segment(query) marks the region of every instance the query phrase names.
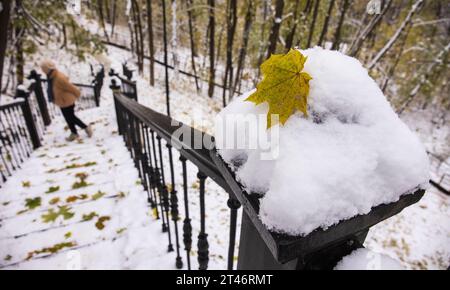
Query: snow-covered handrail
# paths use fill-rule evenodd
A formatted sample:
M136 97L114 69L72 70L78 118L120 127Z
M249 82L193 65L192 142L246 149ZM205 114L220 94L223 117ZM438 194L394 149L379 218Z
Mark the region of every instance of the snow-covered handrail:
M180 153L183 173L183 186L185 213L183 224L183 237L189 269L192 244L192 229L189 214L189 196L187 190L187 172L186 161L192 162L198 169L201 216L200 217L201 227L198 243L198 263L200 269L207 269L209 257L209 245L205 228L206 221L205 192L205 180L209 177L230 195L228 205L231 211L230 224L230 235L228 269L233 269L234 248L235 244L237 211L241 204L244 210L242 224L239 253L238 269L330 269L344 256L362 246L370 227L400 212L406 207L419 201L425 192L421 188L404 195L396 202L375 207L369 214L357 216L337 224L325 230L319 228L306 236L291 236L270 231L262 223L259 216L259 196L246 193L236 180L235 175L216 153L212 136L176 121L169 117L142 105L122 94L114 79L112 85L119 131L132 155L144 187L148 194L148 201L158 216L162 217L163 231L167 232L169 241L169 250L177 250L176 266L182 268L178 227L179 214L177 190L175 186L170 186L166 183L165 166L170 168L171 184L176 184L175 179L172 149L176 148ZM168 164L164 165L162 140L166 143L169 160ZM174 227L176 248L173 247L173 237L171 233L170 216ZM195 147L197 137L202 139L200 148ZM188 134L195 138L184 138Z

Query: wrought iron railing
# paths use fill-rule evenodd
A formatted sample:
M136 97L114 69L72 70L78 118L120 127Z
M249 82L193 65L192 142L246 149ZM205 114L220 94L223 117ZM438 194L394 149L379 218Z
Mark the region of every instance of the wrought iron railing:
M27 89L20 87L17 90L14 103L0 106L0 188L15 171L20 168L22 163L28 158L33 150L41 146L41 142L44 136L46 126L50 125L52 120L55 116L60 115L60 111L49 101L41 83L45 82L36 71L32 71L28 78L33 81ZM78 103L78 110L86 109L95 107L100 105L100 95L103 84L104 72L103 68L96 74L92 85L76 84L82 91L82 95Z
M188 191L187 170L186 162L192 162L198 170L200 213L200 227L197 244L199 269L208 269L209 246L206 228L205 179L210 178L221 187L229 196L228 206L230 210L228 256L228 269L233 269L237 224L237 210L243 205L243 210L238 262L238 269L331 269L341 258L357 248L362 247L370 227L398 213L406 207L417 202L425 192L420 189L404 195L398 202L373 208L370 214L355 217L324 230L319 229L304 237L295 237L270 231L264 226L259 218L259 195L247 194L236 180L233 173L216 153L212 136L185 125L138 103L124 95L114 79L112 83L118 127L131 154L147 194L148 202L161 220L163 232L167 233L169 251L176 250L176 267L181 268L183 264L180 252L180 240L185 244L187 268L191 270L190 255L192 248L192 237L191 212L189 206L190 195ZM180 233L178 202L179 198L176 186L173 148L179 152L183 179L182 188L184 208L183 233ZM197 150L194 145L202 144ZM164 159L166 149L168 158ZM188 139L183 136L195 136Z
M126 145L130 151L143 184L148 196L148 201L158 217L161 221L163 232L167 233L169 251L176 250L176 265L178 269L183 266L179 241L183 242L186 255L187 268L191 270L192 231L190 206L189 201L191 197L188 191L187 168L187 161L192 162L198 169L200 216L200 231L198 235L198 259L199 269L207 269L209 258L209 245L206 230L205 180L209 177L227 191L229 188L211 159L208 149L185 149L194 147L186 141L172 138L173 133L183 125L171 126L172 119L139 104L121 93L119 86L113 85L114 95L119 132L123 137ZM180 231L178 203L179 198L175 180L173 148L179 148L183 180L182 195L185 214L182 227L183 235ZM233 241L230 241L228 266L232 270L233 264L238 205L233 198L229 203L231 211L230 228L230 235ZM204 140L210 137L206 134L190 128L192 134L197 134ZM163 157L166 149L169 158L167 164Z
M33 114L29 99L27 94L21 94L22 99L10 104L0 106L0 176L1 174L0 187L1 187L13 173L17 169L21 168L22 163L28 158L33 150L41 146L39 133L36 127L35 117Z

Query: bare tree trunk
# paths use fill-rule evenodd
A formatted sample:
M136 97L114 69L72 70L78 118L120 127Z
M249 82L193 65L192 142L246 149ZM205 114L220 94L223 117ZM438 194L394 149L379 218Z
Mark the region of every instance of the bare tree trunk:
M421 90L424 84L426 84L431 76L432 73L436 67L444 63L442 59L446 58L449 52L450 48L450 41L441 51L437 56L435 60L429 65L425 73L421 75L420 81L419 82L413 89L409 94L408 98L406 100L399 110L398 113L400 116L404 111L410 104Z
M348 10L350 3L350 1L348 0L344 0L340 8L341 12L339 19L338 25L335 32L334 37L332 48L332 50L338 50L339 48L340 43L341 39L341 33L343 26L346 14Z
M15 38L16 36L15 43L16 75L17 85L19 85L23 84L24 78L24 66L23 43L23 29L25 28L18 26L20 27L15 27ZM23 16L21 9L22 1L20 0L16 0L15 3L15 17L20 20L17 22L19 23L22 21L24 21Z
M143 50L142 31L142 27L140 17L140 13L139 8L137 2L137 0L132 0L132 12L134 24L134 28L136 44L136 52L138 60L138 65L139 73L142 74L143 72Z
M289 50L292 48L294 37L295 36L298 23L298 16L300 4L300 0L296 0L296 2L294 10L293 27L291 28L286 40L285 48L288 50ZM311 0L307 0L309 1Z
M254 5L253 0L247 0L247 10L244 23L243 34L242 45L239 52L238 63L237 65L236 76L234 83L232 92L235 93L239 85L239 88L242 81L242 73L244 69L245 64L245 60L247 53L248 44L252 25L253 21L254 11ZM232 95L230 99L233 97Z
M233 76L233 69L232 64L234 37L236 29L237 17L237 0L228 0L227 7L228 5L227 14L227 50L226 52L227 56L225 72L224 80L223 85L223 106L225 107L227 102L226 101L226 92L228 88L231 96Z
M388 72L388 74L381 88L384 94L388 86L389 82L393 76L403 54L404 49L406 42L407 39L412 26L410 23L400 45L399 52L398 52L395 60Z
M111 37L113 37L114 36L116 20L117 6L117 0L111 0L113 1L112 12L112 17L111 22L112 20L111 29Z
M192 8L193 10L193 5L192 0L187 0L186 3L187 10L188 14L188 22L190 39L191 57L191 64L193 72L195 77L195 81L197 92L201 91L200 90L199 81L198 81L196 65L195 60L196 53L195 38L194 22Z
M166 7L165 0L161 0L162 5L163 23L163 33L164 51L164 55L165 75L165 81L166 97L166 101L167 115L170 116L170 91L169 82L168 61L168 50L167 35L166 14Z
M132 19L133 31L134 35L131 35L132 39L134 36L135 49L134 53L136 56L138 60L137 59L138 65L138 67L140 62L139 43L138 34L137 23L135 5L135 0L131 0L131 16L133 20Z
M267 58L269 58L272 54L276 52L277 44L278 40L279 32L281 25L284 7L284 0L276 0L275 9L275 15L271 31L269 38L269 45L267 54Z
M150 83L153 87L155 85L154 58L154 44L153 23L153 16L152 5L151 0L146 0L147 10L147 17L148 35L150 59L149 73L150 75Z
M351 45L349 55L352 56L357 56L357 55L360 50L362 46L362 45L367 38L373 31L377 25L378 24L379 24L391 5L392 4L392 0L388 0L380 14L378 14L372 18L365 28L360 32Z
M371 61L368 66L368 69L372 69L381 59L392 47L406 27L409 25L412 20L413 16L419 11L423 4L424 0L417 0L413 5L408 14L400 26L391 38L385 45Z
M209 12L209 39L210 37L209 44L210 67L209 80L208 97L212 98L214 94L214 89L215 83L214 85L215 77L215 0L208 0Z
M110 7L109 0L105 0L105 5L106 17L106 21L107 23L111 23L111 12Z
M98 6L98 11L100 20L100 24L104 32L104 34L107 40L109 41L109 36L106 30L104 14L103 8L104 5L103 0L97 0Z
M1 0L0 2L3 8L4 9L0 11L0 92L2 92L2 87L4 59L5 59L8 39L8 31L10 19L11 11L10 12L11 6L11 1L9 0Z
M135 46L134 35L133 26L131 18L130 18L128 22L128 26L130 34L130 39L131 41L130 46L131 44L131 49L132 55L135 55Z
M134 23L132 15L133 15L132 8L133 5L132 4L131 0L129 0L127 3L126 11L125 13L128 19L127 24L129 29L131 44L130 42L131 48L131 52L134 57L135 54L135 43L134 34L135 36L133 29ZM126 45L126 43L123 44Z
M138 26L139 38L139 44L140 48L139 50L140 54L140 58L139 69L140 73L143 74L144 68L144 41L143 32L141 14L140 5L136 0L136 13Z
M216 47L215 60L215 66L216 68L219 62L221 57L222 45L223 35L226 27L225 25L221 25L221 26L217 43Z
M75 23L73 18L70 18L70 26L72 31L73 39L74 37L74 42L76 50L76 53L78 56L79 52L79 44L78 35L76 34L76 30Z
M309 32L309 34L307 43L306 48L309 48L311 45L313 36L314 36L315 25L317 20L318 12L320 4L320 0L316 0L313 12L313 16L310 27Z
M335 2L335 0L331 0L329 4L328 10L325 18L323 28L319 38L318 45L318 46L322 46L324 40L328 31L329 22L332 14L333 9Z
M265 29L268 13L268 1L270 0L263 0L263 11L262 16L263 14L260 31L261 29L261 34L259 43L260 43L258 60L257 61L257 67L258 73L257 71L256 79L254 80L255 86L260 76L260 67L264 59L266 51L265 46L265 41L266 37L265 33Z
M174 76L176 80L178 78L179 70L179 59L177 51L178 51L178 30L177 9L177 0L172 0L171 10L172 14L172 35L171 39L172 57L174 69Z
M65 23L63 23L62 26L63 39L63 43L61 47L59 48L61 49L65 48L67 45L67 31Z

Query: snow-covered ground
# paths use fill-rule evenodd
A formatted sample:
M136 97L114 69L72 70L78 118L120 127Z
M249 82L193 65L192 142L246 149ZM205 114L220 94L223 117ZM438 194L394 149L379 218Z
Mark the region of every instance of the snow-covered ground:
M0 267L15 268L81 268L136 269L174 269L175 253L167 253L167 236L162 234L160 221L155 221L146 202L146 194L138 183L138 174L120 137L115 134L116 127L111 93L107 87L110 80L106 77L101 108L82 112L80 116L90 122L95 122L95 137L67 146L64 140L64 124L60 118L48 130L44 146L33 154L32 158L7 183L0 191ZM450 198L430 188L421 201L398 215L374 227L369 234L365 246L372 250L385 254L400 262L406 269L446 269L450 263ZM212 134L214 118L221 109L221 99L209 99L204 91L199 94L195 91L194 81L181 76L177 77L171 71L171 99L172 117ZM226 203L227 195L208 178L206 185L207 230L209 240L212 269L225 269L226 265L229 213ZM136 76L139 102L161 112L166 113L162 66L156 65L157 83L154 88L149 85L147 70L144 76ZM48 56L58 62L74 81L85 82L89 77L87 64L78 64L62 52L43 50ZM197 268L195 248L199 225L198 214L198 185L195 166L188 167L191 214L193 221L193 269ZM110 46L106 55L95 58L120 72L122 61L133 59L130 53ZM52 207L56 213L59 206L67 205L75 215L67 220L60 217L53 223L43 223L42 218ZM83 215L93 213L112 218L104 222L106 228L99 230L95 225L98 221L98 217L82 223ZM78 179L76 173L88 173L87 181L93 185L73 191L71 187ZM29 204L41 197L41 205L31 210L17 214L26 209L26 199L30 199ZM73 163L84 165L95 161L96 165L58 171ZM180 189L181 169L176 161L176 186ZM181 222L184 218L183 199L179 195ZM59 252L48 256L40 249L49 251L62 248ZM61 188L52 194L45 194L52 186ZM94 201L92 197L100 191L106 194ZM59 203L50 206L50 201L59 197ZM67 199L73 200L75 195L80 199L67 203ZM182 249L181 254L186 265L185 253ZM33 257L29 261L25 260L31 252Z
M173 260L159 244L164 238L159 225L152 216L146 201L146 195L138 181L138 175L120 136L117 135L111 106L85 111L80 114L82 118L93 125L95 129L95 137L91 139L84 137L81 141L69 144L64 139L67 134L63 120L58 117L47 130L44 146L35 151L33 155L0 191L0 268L15 269L64 269L68 268L101 269L170 268ZM52 212L61 214L53 217Z

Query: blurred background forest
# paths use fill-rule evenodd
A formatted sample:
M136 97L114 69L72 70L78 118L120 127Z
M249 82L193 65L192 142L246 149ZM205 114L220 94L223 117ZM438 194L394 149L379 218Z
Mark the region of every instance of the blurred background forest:
M100 28L96 34L77 22L77 18L66 12L68 1L2 0L2 11L9 11L8 17L2 16L0 30L1 90L4 95L13 95L15 87L23 82L25 65L30 56L39 53L39 47L50 42L59 44L59 48L69 51L79 59L84 60L87 55L97 55L103 53L107 44L133 51L135 67L140 74L148 74L151 85L160 76L155 76L155 65L168 64L169 68L190 78L198 92L219 99L226 105L237 94L252 89L261 78L258 66L273 53L283 53L294 47L305 49L316 46L337 50L359 59L377 82L398 113L418 118L435 128L448 127L448 112L450 108L448 74L448 57L450 46L450 2L443 0L383 0L361 1L339 0L109 0L81 1L82 16L97 22ZM441 146L435 150L441 155L448 156L448 146ZM9 17L11 25L7 25Z

